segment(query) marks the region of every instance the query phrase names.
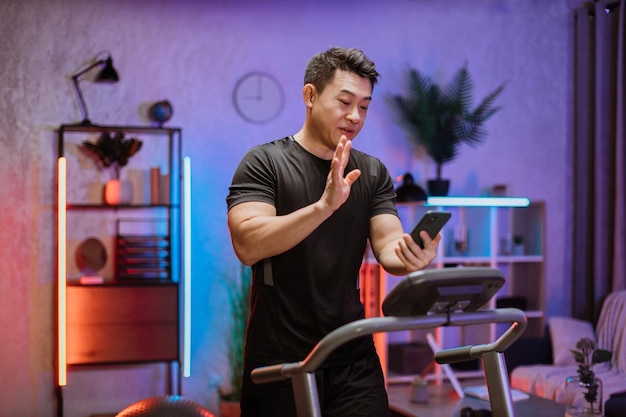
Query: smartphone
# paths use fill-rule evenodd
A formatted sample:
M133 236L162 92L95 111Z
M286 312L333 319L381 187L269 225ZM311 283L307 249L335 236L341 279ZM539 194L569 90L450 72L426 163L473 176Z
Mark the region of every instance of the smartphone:
M421 230L425 230L431 238L435 238L443 227L451 217L451 213L446 211L427 211L415 227L411 233L411 235L415 242L422 248L424 248L423 241L419 235Z

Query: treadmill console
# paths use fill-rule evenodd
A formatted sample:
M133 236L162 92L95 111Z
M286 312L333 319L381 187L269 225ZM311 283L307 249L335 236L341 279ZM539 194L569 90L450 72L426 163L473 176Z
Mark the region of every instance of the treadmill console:
M501 288L506 280L498 269L487 267L464 267L460 268L452 267L419 271L409 274L390 291L383 301L382 310L385 316L417 316L432 313L477 311L487 303Z

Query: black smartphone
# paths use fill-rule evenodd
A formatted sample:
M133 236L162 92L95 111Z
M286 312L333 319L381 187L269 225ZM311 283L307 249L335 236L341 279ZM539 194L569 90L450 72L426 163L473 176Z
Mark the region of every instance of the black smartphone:
M415 242L422 248L424 247L423 241L419 235L420 231L425 230L433 240L451 217L451 213L446 211L427 211L415 227L411 233L411 235Z

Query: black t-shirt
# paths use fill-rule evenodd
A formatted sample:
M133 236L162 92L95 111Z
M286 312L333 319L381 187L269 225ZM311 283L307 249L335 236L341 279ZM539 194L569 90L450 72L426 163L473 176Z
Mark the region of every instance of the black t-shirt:
M341 325L365 317L358 287L360 267L368 239L370 217L385 213L397 215L393 182L385 166L377 159L353 149L345 173L357 168L361 170L361 177L353 184L349 198L336 212L300 243L284 253L253 265L252 311L247 338L246 355L257 362L268 363L303 360L319 340ZM277 215L284 215L318 201L324 190L331 161L320 159L307 151L290 136L282 139L252 148L244 157L235 172L227 201L229 209L237 204L250 201L260 201L275 205ZM330 356L326 364L347 363L373 351L372 337L364 337L344 345Z

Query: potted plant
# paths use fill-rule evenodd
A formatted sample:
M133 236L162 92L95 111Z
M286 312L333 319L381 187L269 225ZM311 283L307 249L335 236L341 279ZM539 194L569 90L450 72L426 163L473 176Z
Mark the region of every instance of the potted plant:
M221 404L220 405L220 415L223 417L238 417L240 412L239 407L239 402L241 395L245 342L247 326L250 313L250 295L252 280L251 268L242 265L241 269L240 280L236 279L226 283L228 291L228 297L232 322L227 334L228 364L229 362L229 380L225 383L221 384L220 389Z
M596 342L588 338L581 338L576 344L576 350L570 349L573 354L575 359L578 364L577 375L566 378L565 396L566 406L566 416L572 417L595 416L601 416L603 403L602 394L602 381L595 374L593 367L596 364L610 361L612 357L612 352L602 349L597 348Z
M416 69L408 69L408 90L406 95L391 95L390 100L401 121L418 145L422 145L436 164L436 179L428 182L430 195L447 195L449 180L442 179L442 165L456 158L461 144L466 143L472 146L483 141L486 134L482 124L501 108L493 105L495 100L505 87L505 83L500 85L481 100L475 108L471 109L473 94L473 83L466 64L457 71L448 85L440 86L427 76Z
M85 140L81 146L81 150L93 159L100 169L112 168L113 172L113 178L106 183L104 193L105 202L109 204L119 204L122 202L129 202L132 198L132 188L129 183L125 188L120 181L120 172L122 167L127 165L130 158L138 152L142 146L142 142L136 138L125 138L123 132L115 132L111 134L108 132L103 132L94 144Z

